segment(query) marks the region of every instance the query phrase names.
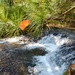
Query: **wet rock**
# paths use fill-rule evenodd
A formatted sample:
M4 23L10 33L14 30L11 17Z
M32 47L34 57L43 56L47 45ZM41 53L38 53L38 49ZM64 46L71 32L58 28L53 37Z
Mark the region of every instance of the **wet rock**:
M35 56L41 55L41 56L47 53L40 48L36 48L32 50L22 49L23 46L18 46L20 45L16 46L8 43L6 44L1 44L1 48L2 50L0 52L0 75L30 75L27 68L29 66L34 66L35 65L33 61L34 60L36 60L32 58Z
M64 75L75 75L75 64L71 64L67 70Z

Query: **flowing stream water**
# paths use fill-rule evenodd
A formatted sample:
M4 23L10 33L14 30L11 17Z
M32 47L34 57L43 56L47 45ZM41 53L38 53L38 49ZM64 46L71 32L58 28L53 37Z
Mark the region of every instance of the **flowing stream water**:
M70 39L70 37L68 36L66 36L62 34L49 34L45 36L40 40L36 43L34 43L28 44L22 47L22 49L30 51L32 51L34 48L35 52L37 48L38 49L40 53L40 49L46 52L46 53L42 55L43 54L38 55L34 55L32 58L32 62L29 62L33 64L34 65L29 65L28 64L27 69L29 73L26 75L63 75L63 73L67 70L68 66L72 63L75 63L74 59L75 57L75 46L74 46L75 44L74 39Z
M44 37L36 43L34 44L30 44L24 47L25 48L29 50L35 49L36 50L35 48L39 48L40 50L40 48L47 52L45 55L35 56L33 58L33 63L35 63L35 66L31 67L33 66L28 66L28 70L30 73L30 75L63 75L63 74L66 70L70 64L71 63L73 62L74 64L73 60L74 61L73 59L75 54L74 53L75 51L73 51L74 49L74 45L73 41L75 40L73 40L68 37L61 34L56 35L50 34Z

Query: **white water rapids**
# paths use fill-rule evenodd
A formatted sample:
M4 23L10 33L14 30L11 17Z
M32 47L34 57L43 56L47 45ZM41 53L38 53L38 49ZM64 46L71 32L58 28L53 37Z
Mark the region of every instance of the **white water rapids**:
M36 43L32 43L24 46L23 49L31 50L34 49L36 50L36 48L40 48L38 49L42 48L44 52L45 51L48 52L44 55L33 56L33 63L37 64L33 66L28 66L28 70L29 74L27 75L63 75L63 74L68 67L70 63L70 59L72 59L74 55L75 54L70 52L72 52L72 49L71 48L75 47L70 45L73 41L68 37L64 36L64 38L62 34L56 35L50 34L48 35L47 35L40 40ZM13 42L15 40L17 43L19 41L17 37L17 40L13 38L12 37L12 41L11 39L4 40L7 42ZM68 51L69 49L69 53Z
M33 67L29 66L28 69L28 70L30 73L30 75L63 75L63 74L67 67L68 67L67 62L64 62L63 58L64 60L65 58L56 53L58 51L59 52L60 47L65 44L71 43L71 40L67 37L63 37L62 39L62 35L56 35L56 36L52 34L49 35L44 37L36 43L34 44L30 44L24 47L25 48L29 50L31 50L35 48L43 48L46 52L47 50L47 54L46 54L43 56L34 56L33 58L37 60L33 63L37 64Z

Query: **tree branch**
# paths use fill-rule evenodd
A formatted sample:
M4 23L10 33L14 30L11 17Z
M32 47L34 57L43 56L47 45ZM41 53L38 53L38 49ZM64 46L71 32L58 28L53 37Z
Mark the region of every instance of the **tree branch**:
M64 15L75 9L75 6L72 7L63 13L62 15Z

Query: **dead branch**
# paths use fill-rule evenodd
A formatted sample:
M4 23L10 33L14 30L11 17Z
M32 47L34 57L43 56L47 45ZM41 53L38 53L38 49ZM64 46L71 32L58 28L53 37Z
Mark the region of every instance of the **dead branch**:
M56 18L52 18L54 20L61 20L63 18L60 18L64 15L65 15L71 11L75 9L75 6L72 7L59 16ZM50 17L46 20L48 20L52 19Z
M72 7L63 13L62 15L64 15L75 9L75 6Z

